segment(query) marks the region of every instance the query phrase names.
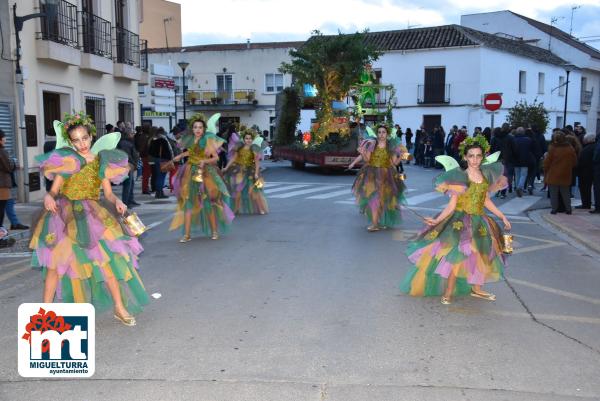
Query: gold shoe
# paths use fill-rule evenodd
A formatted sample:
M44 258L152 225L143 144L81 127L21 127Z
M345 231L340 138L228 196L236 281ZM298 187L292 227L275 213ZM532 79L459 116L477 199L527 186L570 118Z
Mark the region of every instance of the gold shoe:
M131 316L122 317L115 313L114 315L115 319L119 320L122 323L127 326L134 326L136 325L136 321L135 317Z
M496 296L493 294L485 292L476 292L472 290L471 291L470 295L473 297L479 298L491 301L495 301L496 300Z
M219 235L217 233L213 233L211 236L212 241L213 240L215 240L219 239Z
M185 235L178 241L181 243L185 243L191 241L191 237L187 235Z
M441 303L445 305L448 305L452 303L450 298L448 297L442 296L441 299Z
M369 232L373 232L378 231L381 229L377 226L368 226L367 229Z

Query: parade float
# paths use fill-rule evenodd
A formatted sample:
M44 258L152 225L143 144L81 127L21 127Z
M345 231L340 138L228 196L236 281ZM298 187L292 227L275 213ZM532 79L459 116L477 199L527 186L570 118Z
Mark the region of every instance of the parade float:
M295 168L302 168L307 164L317 165L324 169L346 169L358 154L358 145L365 133L365 125L374 125L382 120L392 124L392 110L395 92L392 86L379 84L375 75L370 66L379 56L379 52L366 43L366 32L349 35L325 36L317 31L302 48L291 51L292 61L281 66L280 71L292 74L296 88L290 88L281 94L277 118L277 134L273 154L275 159L289 160ZM296 128L299 124L310 128L297 135ZM301 109L314 109L314 119L307 113L301 113ZM300 121L301 117L310 121Z

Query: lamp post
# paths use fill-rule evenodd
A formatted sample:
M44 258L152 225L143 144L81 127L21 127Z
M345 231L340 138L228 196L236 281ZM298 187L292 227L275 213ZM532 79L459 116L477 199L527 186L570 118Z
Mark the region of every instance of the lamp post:
M187 121L186 114L186 102L185 104L186 98L185 100L186 94L185 75L185 71L189 64L188 62L180 61L178 64L182 70L182 92L183 112L183 116L185 121Z
M569 80L569 76L570 72L574 69L575 66L571 64L565 64L564 67L566 72L565 95L564 107L563 116L563 128L565 128L567 124L566 118L567 116L567 110L568 94Z
M28 20L35 18L46 17L47 13L43 12L30 14L23 16L16 16L17 3L13 4L13 21L15 32L16 53L15 68L15 75L18 98L19 120L19 128L21 135L22 156L20 162L23 172L19 178L19 185L23 191L23 198L24 202L29 202L29 191L28 158L27 139L25 125L25 110L24 89L23 74L20 63L21 55L21 42L19 33L23 28L23 24Z

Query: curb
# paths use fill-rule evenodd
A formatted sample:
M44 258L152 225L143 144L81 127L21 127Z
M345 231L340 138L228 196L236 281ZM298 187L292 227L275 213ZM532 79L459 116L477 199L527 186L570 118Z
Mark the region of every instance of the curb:
M600 253L600 245L588 240L585 236L575 230L558 224L545 214L541 216L545 221L553 226L557 229L574 239L583 245L595 251Z
M579 233L569 228L558 224L545 215L550 209L537 209L528 213L528 215L534 222L552 232L573 246L587 253L596 258L600 259L600 244L596 244L583 236Z

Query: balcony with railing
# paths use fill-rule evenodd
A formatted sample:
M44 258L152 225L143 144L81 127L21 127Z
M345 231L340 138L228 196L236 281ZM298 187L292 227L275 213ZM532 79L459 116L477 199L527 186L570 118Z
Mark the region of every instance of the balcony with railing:
M112 53L112 32L111 23L90 12L80 11L80 29L83 54L82 59L81 68L91 70L108 74L113 72Z
M582 90L581 93L581 110L588 110L591 106L593 95L593 91Z
M450 84L426 84L424 85L418 85L417 103L425 105L444 105L450 103Z
M115 65L114 66L114 73L115 77L119 77L139 81L141 77L140 62L140 40L138 35L122 27L115 27L114 29L115 51L113 52Z
M141 85L148 85L150 82L150 77L148 69L148 51L147 46L148 48L147 40L142 39L140 42L140 65L141 75L139 83Z
M237 110L248 109L252 109L256 107L258 102L255 98L256 91L253 89L237 89L229 91L221 91L216 89L214 90L190 90L186 91L186 104L195 109L204 109L209 110L213 108L221 108Z
M37 32L36 51L38 59L48 59L71 65L80 65L81 61L81 56L79 48L79 43L77 21L77 6L64 0L40 0L39 3L40 12L45 14L40 20L40 32Z
M388 105L393 103L396 100L394 99L395 91L392 85L374 84L361 84L352 86L346 98L346 102L349 106L358 102L360 102L364 112L367 114L377 114L387 109ZM304 102L306 104L307 97Z

